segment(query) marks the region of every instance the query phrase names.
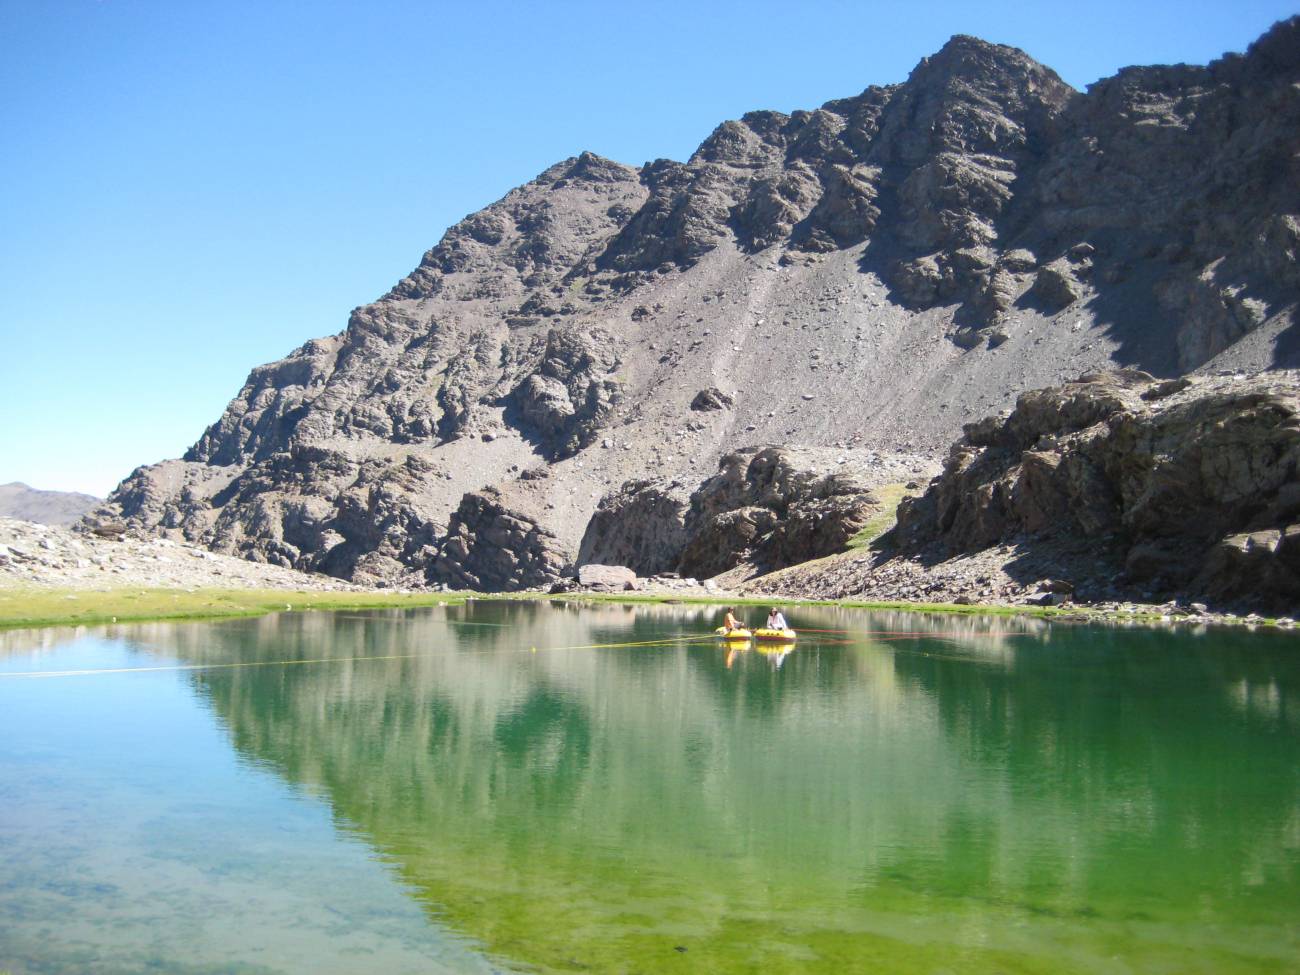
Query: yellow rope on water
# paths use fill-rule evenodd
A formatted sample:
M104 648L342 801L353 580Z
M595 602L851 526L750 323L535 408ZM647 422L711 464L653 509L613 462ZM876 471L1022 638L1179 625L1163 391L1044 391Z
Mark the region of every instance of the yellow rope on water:
M309 658L268 661L243 661L219 663L175 664L136 667L96 668L52 671L0 672L0 678L50 678L135 673L187 671L306 665L350 662L383 661L414 659L430 655L426 653L418 653L341 657ZM710 636L682 636L657 640L541 648L548 652L610 649L664 647L714 639ZM513 651L519 653L538 653L537 647ZM501 651L493 649L474 651L482 653L496 653Z

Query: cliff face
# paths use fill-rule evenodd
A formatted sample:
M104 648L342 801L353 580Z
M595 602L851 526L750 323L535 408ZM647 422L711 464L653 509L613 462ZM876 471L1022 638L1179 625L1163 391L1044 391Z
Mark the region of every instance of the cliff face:
M743 448L722 457L716 474L692 486L679 480L631 481L603 499L590 520L579 547L578 562L625 565L645 576L671 571L687 577L710 578L742 566L747 577L843 551L883 506L872 491L889 483L900 483L937 469L927 457L885 456L869 450L834 450L767 446Z
M1020 51L958 36L900 83L788 116L761 111L721 125L685 164L660 159L636 170L586 153L563 162L457 225L384 297L353 312L344 331L252 371L244 388L183 459L139 469L115 491L104 513L251 558L354 578L514 587L544 583L573 558L598 500L631 478L697 481L738 445L759 442L938 453L967 421L1011 404L1017 393L1093 369L1131 364L1165 377L1226 366L1262 369L1300 361L1293 316L1300 293L1300 19L1278 25L1247 52L1201 67L1129 68L1079 94ZM509 566L481 547L487 538L529 539Z
M899 515L898 542L914 552L938 542L950 556L1028 537L1062 536L1092 540L1122 583L1163 594L1187 591L1216 600L1233 600L1286 609L1300 601L1300 376L1288 370L1250 378L1228 377L1160 382L1136 370L1083 377L1067 385L1025 393L1009 416L972 424L952 449L943 472L923 497L904 502Z

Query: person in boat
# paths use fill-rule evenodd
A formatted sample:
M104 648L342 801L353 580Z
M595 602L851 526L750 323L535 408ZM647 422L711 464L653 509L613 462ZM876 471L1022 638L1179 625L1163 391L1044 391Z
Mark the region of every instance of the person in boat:
M729 633L735 630L743 629L744 625L735 617L732 609L728 609L723 624L725 632Z
M773 607L770 611L767 619L766 628L774 630L785 630L789 629L788 623L783 615L777 608Z

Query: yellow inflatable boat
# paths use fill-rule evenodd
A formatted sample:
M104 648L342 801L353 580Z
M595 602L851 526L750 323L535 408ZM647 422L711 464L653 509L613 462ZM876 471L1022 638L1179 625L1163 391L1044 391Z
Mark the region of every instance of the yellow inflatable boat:
M759 628L752 632L755 640L763 642L784 643L793 643L797 638L796 631L789 629L777 629Z
M720 640L742 642L751 640L753 636L750 630L742 628L727 631L725 627L719 627L715 630L715 634Z

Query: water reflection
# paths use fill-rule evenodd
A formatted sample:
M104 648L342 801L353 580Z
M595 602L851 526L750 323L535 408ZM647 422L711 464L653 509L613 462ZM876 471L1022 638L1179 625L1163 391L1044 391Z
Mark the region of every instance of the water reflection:
M388 856L433 909L507 957L554 969L654 966L682 941L703 970L773 962L797 950L866 970L853 956L920 966L935 947L969 956L974 970L1001 964L1043 965L1067 948L1100 965L1100 947L1080 947L1078 927L1159 954L1167 929L1198 918L1287 927L1297 887L1294 838L1300 789L1293 736L1295 666L1237 634L1199 641L1168 634L1050 627L1040 621L808 610L794 614L799 648L725 648L707 639L657 646L619 646L709 633L716 613L702 609L527 603L454 607L432 612L286 616L143 636L188 661L338 658L332 665L202 670L189 678L226 722L239 751L328 796L338 815ZM1235 945L1204 926L1184 932L1221 966L1272 965L1268 945ZM1274 705L1242 707L1242 682L1273 688Z
M1294 640L1234 632L1207 637L1046 625L1043 621L806 609L788 614L801 635L796 647L725 647L710 639L718 612L707 608L492 602L412 612L296 614L197 626L131 627L135 653L211 667L182 675L222 722L241 756L328 800L340 824L384 856L434 915L508 959L551 971L1023 971L1275 971L1297 962L1292 915L1300 893L1300 756L1295 727L1300 674Z

